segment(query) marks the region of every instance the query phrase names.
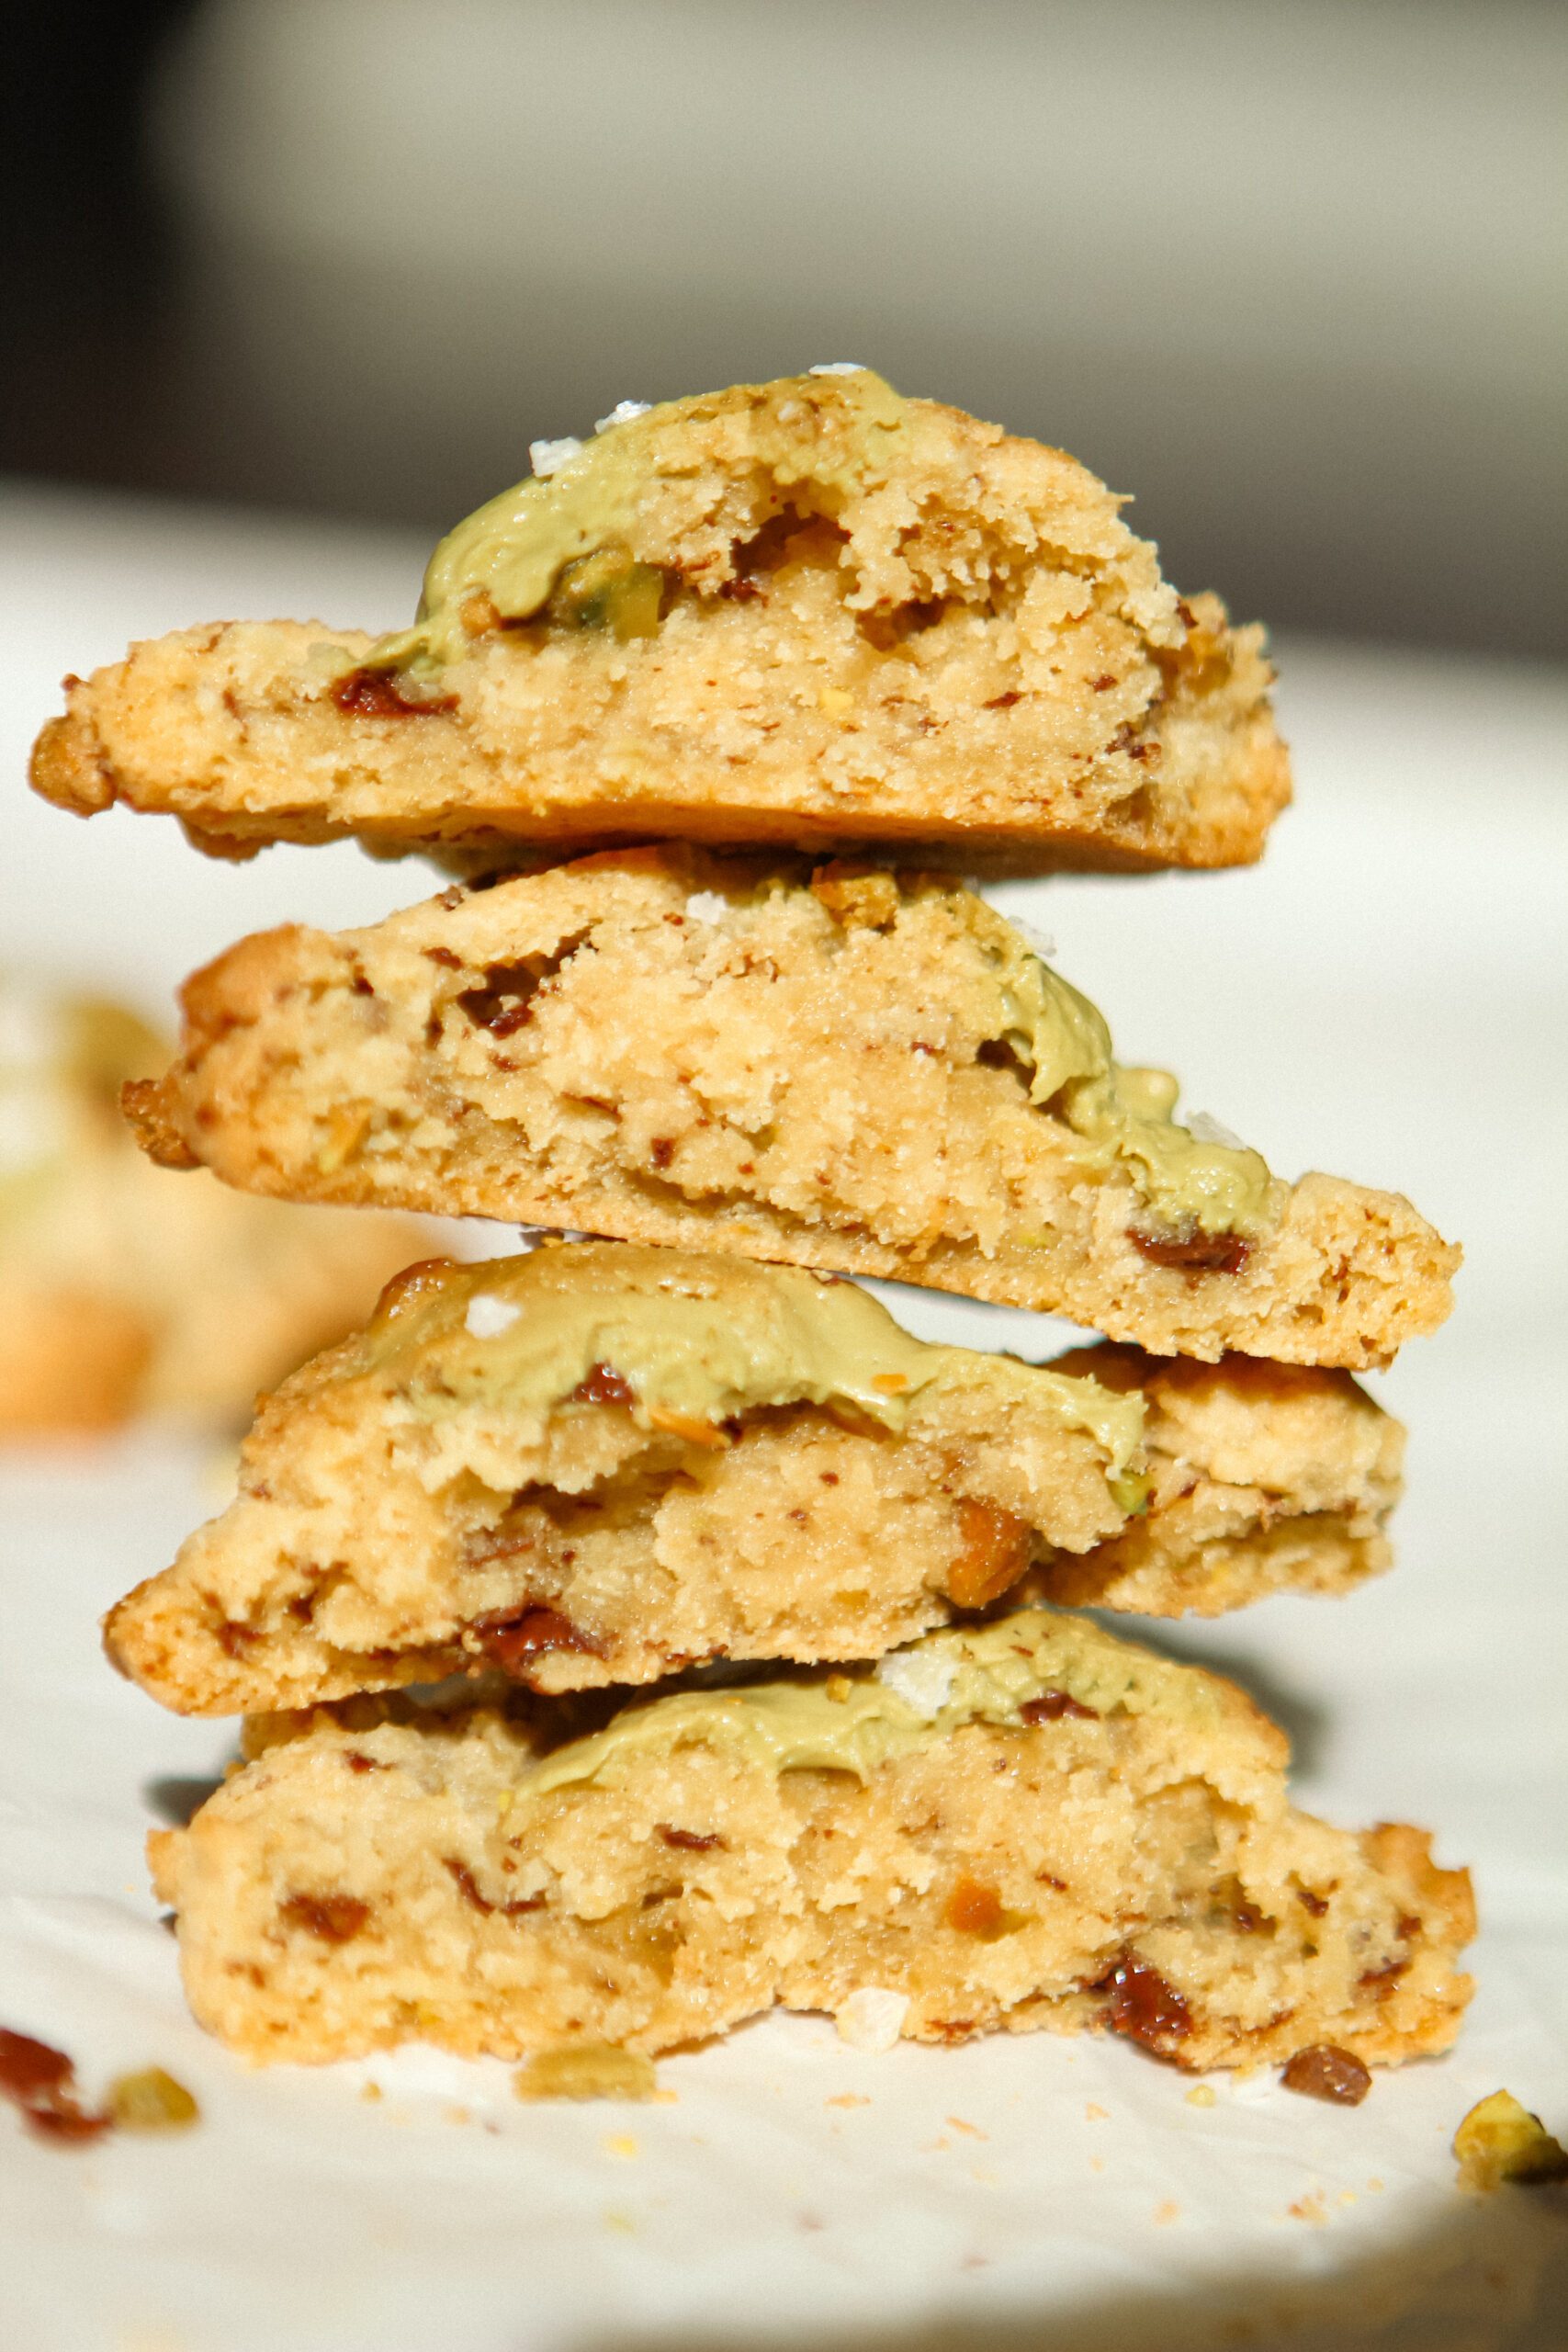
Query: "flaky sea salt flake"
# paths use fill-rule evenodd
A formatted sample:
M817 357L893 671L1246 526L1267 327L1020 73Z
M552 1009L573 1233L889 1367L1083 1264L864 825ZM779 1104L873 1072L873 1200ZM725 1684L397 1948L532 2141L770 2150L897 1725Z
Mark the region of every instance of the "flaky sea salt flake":
M596 434L601 434L615 426L630 421L649 412L651 404L631 400L619 401L607 415L596 421L594 429Z
M694 894L685 901L685 913L689 919L708 925L716 925L724 920L729 911L729 902L720 892L704 890Z
M556 439L541 439L529 443L529 456L534 477L542 479L549 477L581 455L583 446L581 440L571 436L563 436Z
M934 1718L949 1700L956 1671L955 1661L931 1651L914 1651L886 1656L876 1668L877 1679L926 1721Z
M1216 1118L1205 1112L1199 1112L1190 1115L1185 1123L1190 1135L1197 1141L1233 1149L1247 1149L1241 1138Z
M835 2022L840 2037L857 2050L879 2053L891 2050L897 2041L910 2006L909 1997L888 1988L869 1986L854 1990L837 2009Z
M471 1335L483 1340L500 1336L519 1318L521 1308L515 1304L487 1293L478 1293L469 1300L465 1315L465 1329Z
M1057 944L1052 936L1024 919L1014 916L1009 918L1011 927L1039 959L1049 961L1057 954Z

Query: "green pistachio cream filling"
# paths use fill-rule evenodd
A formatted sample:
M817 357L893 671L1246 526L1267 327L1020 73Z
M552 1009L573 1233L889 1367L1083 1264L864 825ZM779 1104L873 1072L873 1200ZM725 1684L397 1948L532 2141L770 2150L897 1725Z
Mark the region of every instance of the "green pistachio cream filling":
M525 1775L513 1800L528 1803L561 1788L615 1781L643 1759L697 1746L729 1753L779 1773L802 1768L849 1771L863 1781L881 1765L937 1745L974 1722L1022 1729L1032 1702L1060 1696L1090 1714L1160 1714L1191 1725L1216 1724L1224 1709L1221 1693L1208 1678L1116 1638L1084 1619L1031 1607L979 1626L941 1630L886 1657L874 1670L853 1675L819 1670L794 1679L716 1690L679 1693L626 1708L601 1732L557 1749Z
M919 1341L902 1329L874 1298L852 1283L791 1269L613 1243L573 1243L483 1263L418 1268L383 1303L344 1368L345 1376L373 1375L395 1386L416 1413L435 1420L471 1408L538 1417L576 1401L625 1404L650 1430L676 1421L712 1429L746 1411L800 1403L845 1407L893 1435L918 1425L922 1408L942 1390L980 1396L998 1416L1020 1406L1088 1436L1104 1454L1106 1480L1123 1509L1134 1509L1143 1483L1134 1467L1143 1430L1143 1398L1003 1356Z
M1041 959L1006 919L974 894L966 892L968 922L995 976L999 1009L998 1035L1032 1070L1031 1101L1050 1107L1080 1140L1085 1163L1101 1175L1122 1166L1158 1223L1170 1228L1256 1237L1275 1223L1286 1192L1257 1151L1236 1144L1200 1137L1173 1119L1179 1082L1166 1070L1117 1065L1107 1022L1096 1007Z
M658 618L660 575L632 552L640 499L650 483L682 462L668 438L672 422L701 419L713 399L733 402L733 393L666 402L621 420L608 419L592 438L569 452L549 470L507 489L461 522L439 543L428 566L414 628L378 642L367 665L429 674L470 651L474 636L464 616L473 597L483 596L502 621L529 621L556 599L560 617L580 626L607 626L621 639L651 634ZM907 404L879 376L861 368L820 381L808 377L750 389L756 399L746 418L748 457L783 489L807 483L831 504L885 475L890 437L902 426Z

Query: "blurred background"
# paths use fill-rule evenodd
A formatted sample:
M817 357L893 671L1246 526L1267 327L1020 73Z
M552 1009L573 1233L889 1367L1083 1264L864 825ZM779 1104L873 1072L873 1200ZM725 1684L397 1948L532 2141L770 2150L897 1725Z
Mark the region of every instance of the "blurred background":
M1174 578L1286 628L1524 654L1561 649L1568 595L1562 521L1568 487L1568 8L1540 0L147 0L112 9L58 0L9 13L3 142L9 285L0 467L13 473L440 529L525 469L528 439L581 430L622 397L654 399L844 357L1066 447L1123 490Z

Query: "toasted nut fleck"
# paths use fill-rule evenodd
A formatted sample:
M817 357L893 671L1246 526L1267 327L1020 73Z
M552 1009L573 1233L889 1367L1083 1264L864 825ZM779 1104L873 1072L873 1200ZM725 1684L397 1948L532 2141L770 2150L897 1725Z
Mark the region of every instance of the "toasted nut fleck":
M559 2098L576 2100L604 2098L648 2100L657 2096L657 2077L653 2061L644 2053L601 2042L580 2042L537 2052L513 2075L513 2093L523 2100Z
M1483 2192L1491 2192L1505 2181L1535 2184L1568 2179L1568 2153L1534 2115L1506 2089L1500 2089L1476 2104L1461 2121L1452 2143L1461 2185Z
M114 2123L123 2130L133 2132L183 2131L200 2121L200 2107L192 2093L161 2067L155 2066L117 2077L108 2087L105 2105Z

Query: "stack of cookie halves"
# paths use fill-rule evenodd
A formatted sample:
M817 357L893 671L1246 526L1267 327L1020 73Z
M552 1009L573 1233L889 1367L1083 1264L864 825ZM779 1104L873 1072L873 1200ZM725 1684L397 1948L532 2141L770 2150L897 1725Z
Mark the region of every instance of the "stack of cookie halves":
M1443 1320L1457 1255L1403 1199L1314 1173L1292 1185L1210 1121L1178 1122L1173 1078L1118 1062L1102 1016L960 874L1246 864L1289 792L1258 633L1172 591L1102 485L1066 457L837 368L647 410L625 402L589 440L535 444L533 477L463 522L435 551L415 627L381 641L295 623L214 625L144 645L70 692L34 754L36 786L67 808L164 809L213 854L355 834L378 853L423 852L462 877L424 904L339 937L293 925L244 941L186 984L182 1054L126 1102L147 1151L254 1193L525 1222L538 1246L492 1262L411 1266L366 1327L262 1400L232 1504L109 1615L110 1656L172 1708L246 1717L246 1766L152 1856L198 2018L249 2057L321 2061L412 2039L528 2059L537 2086L637 2088L657 2053L778 2005L829 2012L861 2044L1107 2027L1189 2068L1281 2063L1297 2086L1354 2100L1376 2064L1445 2046L1468 1998L1469 1885L1409 1826L1343 1832L1291 1807L1283 1736L1231 1684L1112 1635L1077 1611L1212 1615L1275 1591L1339 1593L1384 1566L1404 1435L1349 1377ZM850 1277L870 1274L1063 1316L1106 1337L1046 1366L913 1340Z

